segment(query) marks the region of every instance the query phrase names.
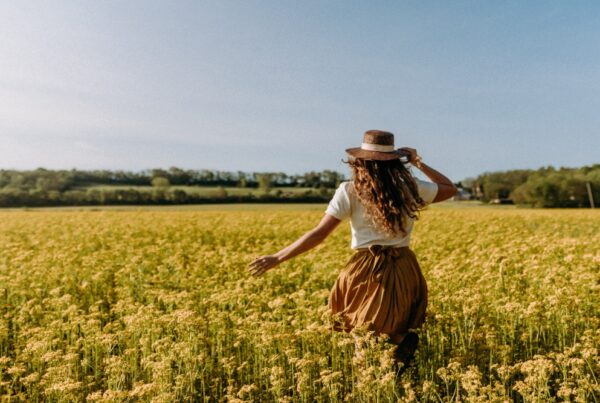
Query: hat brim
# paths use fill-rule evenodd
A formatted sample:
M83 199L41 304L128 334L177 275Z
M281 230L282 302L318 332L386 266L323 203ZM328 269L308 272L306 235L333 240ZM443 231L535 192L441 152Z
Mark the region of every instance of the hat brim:
M378 160L385 161L389 160L398 159L402 157L408 157L409 155L406 151L398 149L390 152L386 152L365 150L359 147L355 147L353 148L349 148L345 150L348 154L354 157L369 160Z

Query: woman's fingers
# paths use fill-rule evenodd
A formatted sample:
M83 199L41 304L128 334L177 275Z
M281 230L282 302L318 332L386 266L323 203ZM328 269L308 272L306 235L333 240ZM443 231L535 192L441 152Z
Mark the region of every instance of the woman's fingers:
M257 259L255 260L249 264L249 268L252 269L257 269L261 267L264 261Z
M413 148L409 147L402 147L401 149L406 151L410 153L409 162L411 162L415 160L418 157L417 150Z
M254 269L251 269L250 271L252 275L257 276L261 275L262 273L262 269L258 268Z
M256 265L251 267L250 266L249 270L251 274L257 276L261 274L262 274L262 267Z
M258 276L262 275L265 271L273 267L272 260L267 256L263 256L257 258L248 265L248 269L253 275Z

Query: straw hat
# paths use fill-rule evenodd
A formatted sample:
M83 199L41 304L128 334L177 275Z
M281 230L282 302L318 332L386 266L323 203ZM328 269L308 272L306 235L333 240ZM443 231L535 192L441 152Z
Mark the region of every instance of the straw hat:
M346 152L350 155L356 158L360 158L370 160L383 160L381 161L396 159L402 157L407 157L410 155L406 150L395 149L394 142L394 135L389 132L378 130L367 130L364 134L361 147L347 148Z

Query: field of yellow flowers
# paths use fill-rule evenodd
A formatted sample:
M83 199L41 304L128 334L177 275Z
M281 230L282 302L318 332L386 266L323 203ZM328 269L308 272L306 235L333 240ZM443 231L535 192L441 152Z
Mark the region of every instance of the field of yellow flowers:
M79 401L102 402L135 401L225 401L334 402L338 401L501 402L600 401L600 211L431 206L415 225L412 244L429 285L429 306L415 365L396 380L391 358L392 345L376 341L370 333L358 328L354 335L332 331L326 303L331 286L351 254L349 225L346 221L319 247L284 263L260 277L252 277L245 267L255 256L277 252L319 222L326 206L218 206L190 209L66 209L0 211L0 401Z

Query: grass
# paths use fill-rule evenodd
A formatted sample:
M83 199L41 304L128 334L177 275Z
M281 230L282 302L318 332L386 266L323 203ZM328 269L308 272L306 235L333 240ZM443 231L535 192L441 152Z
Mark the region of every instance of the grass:
M421 330L415 366L396 380L391 362L391 346L377 341L366 329L355 328L352 335L333 331L326 304L331 286L351 255L350 228L346 221L315 249L286 262L259 278L250 276L245 266L256 256L276 252L316 225L324 212L325 204L293 205L216 205L164 207L16 209L0 210L0 395L4 401L99 401L106 402L147 401L405 401L434 402L482 401L503 402L598 401L600 370L600 302L600 213L596 210L525 209L445 203L428 207L416 224L411 242L429 286L427 322Z

